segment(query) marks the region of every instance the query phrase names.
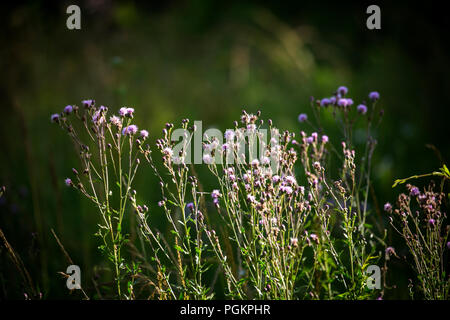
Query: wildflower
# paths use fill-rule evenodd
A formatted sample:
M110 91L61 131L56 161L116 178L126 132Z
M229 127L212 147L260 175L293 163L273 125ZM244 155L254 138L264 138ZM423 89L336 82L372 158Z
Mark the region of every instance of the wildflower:
M131 118L132 117L134 112L134 108L131 108L123 107L119 109L119 115L123 117L125 117L126 116Z
M338 103L337 101L338 106L342 107L346 107L348 104L348 100L344 98L342 98L338 100Z
M327 143L329 140L328 136L327 135L323 135L322 137L322 141L323 143Z
M88 99L90 100L82 100L82 102L85 107L85 108L89 108L93 106L94 104L94 100Z
M130 125L126 127L122 130L122 134L125 135L133 135L137 133L138 129L139 128L135 125Z
M337 91L338 93L342 95L346 95L348 92L348 88L344 86L340 86Z
M228 150L229 146L230 145L226 143L222 145L222 150L224 151Z
M259 161L256 159L254 159L251 163L252 166L254 167L258 167L259 165Z
M435 224L435 220L432 218L428 220L428 224L430 224L432 226L436 225Z
M67 114L69 114L73 112L73 106L69 105L68 105L64 108L64 112Z
M95 112L92 118L92 120L94 123L98 123L100 124L104 122L105 120L101 111L102 110L99 110Z
M395 250L393 247L387 247L385 251L385 252L387 256L396 255Z
M295 185L296 184L296 180L295 177L291 176L286 176L285 179L286 182L292 185Z
M362 114L366 114L367 110L367 106L363 105L365 104L361 104L357 106L357 111Z
M278 175L274 175L272 178L272 182L275 184L277 184L280 180L280 176Z
M256 198L252 195L247 195L247 201L251 203L254 203L256 200Z
M114 115L115 116L110 117L110 122L114 125L118 127L122 126L121 125L121 121L120 118Z
M447 245L446 243L448 249L450 250L450 241L448 243L447 241Z
M418 196L420 193L419 189L416 187L412 187L410 191L410 195L413 196Z
M317 161L313 163L313 167L318 171L320 171L321 167L320 162Z
M261 163L264 165L269 165L270 163L270 158L268 157L264 157L261 159Z
M307 114L303 113L298 116L298 121L301 123L306 121L308 117L307 118Z
M119 109L119 115L123 117L127 114L127 108L125 107L123 107Z
M314 142L314 138L311 136L312 137L308 137L306 140L306 141L308 144L312 144Z
M227 131L226 129L224 136L226 140L226 141L230 141L234 139L235 135L234 130L228 129Z
M216 189L212 191L211 196L213 200L213 203L217 206L219 202L219 198L221 195L219 191L219 190Z
M300 194L304 195L305 191L305 187L303 186L299 186L299 188Z
M171 157L173 154L173 150L169 147L167 147L163 149L163 153L167 156Z
M59 121L60 115L58 114L52 114L51 117L51 121L53 122L57 122Z
M250 132L254 132L256 129L256 125L254 124L248 124L247 126L247 130Z
M280 188L279 188L281 192L283 192L289 195L292 194L293 190L292 187L288 186L282 186L284 185L280 186Z
M71 186L73 183L71 179L70 178L66 178L65 180L65 184L68 186Z
M317 235L315 234L311 234L310 236L311 240L315 241L317 244L319 241L319 239Z
M295 247L298 245L298 239L296 238L290 238L290 244Z
M324 107L330 105L328 104L332 104L331 103L330 99L326 98L323 98L320 103L321 106Z
M330 104L334 104L332 105L336 104L337 99L336 98L334 95L333 97L331 97L329 98L330 102Z
M140 133L141 138L146 139L149 135L148 131L146 130L141 130Z
M392 205L388 202L384 205L384 209L385 211L390 213L391 211L392 213Z
M188 208L190 212L193 212L194 210L194 204L195 203L191 202L187 204L186 206L187 210Z
M369 99L372 99L370 100L375 101L379 99L380 97L379 93L375 91L371 92L369 94Z
M158 206L160 207L164 206L165 202L161 200L161 201L158 202Z
M207 154L206 153L203 157L203 162L207 164L211 164L213 163L213 159L211 155Z

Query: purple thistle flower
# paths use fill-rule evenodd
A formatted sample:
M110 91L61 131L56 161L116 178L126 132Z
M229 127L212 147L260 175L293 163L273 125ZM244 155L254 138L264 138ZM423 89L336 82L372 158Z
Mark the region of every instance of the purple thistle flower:
M419 188L416 187L412 187L410 191L410 195L413 196L418 196L420 193Z
M123 107L119 109L119 114L121 117L125 117L126 116L131 118L133 117L134 109L135 108L131 108Z
M450 250L450 241L448 243L447 241L447 245L446 243L448 249Z
M367 110L367 106L363 105L365 104L361 104L357 106L357 111L362 114L366 114Z
M335 98L337 97L333 96L329 98L330 102L330 104L336 104L337 99Z
M392 206L388 201L384 206L384 210L387 212L391 212L392 210Z
M340 98L337 103L339 107L340 106L341 107L345 107L349 105L348 103L348 99L342 98Z
M323 135L322 137L322 141L323 143L327 143L329 140L328 136L327 135Z
M65 184L68 186L71 186L72 184L72 180L70 178L66 178L65 180Z
M86 100L82 100L83 105L87 108L89 108L93 106L94 104L94 100L90 99Z
M228 141L233 140L235 136L235 134L234 130L230 129L228 129L227 131L226 129L224 136L227 142Z
M219 204L219 200L220 194L219 190L216 189L212 191L211 196L213 200L213 203L217 206Z
M114 115L115 116L111 116L110 119L110 121L113 125L118 126L122 125L121 124L121 122L120 118Z
M323 107L327 106L331 103L330 99L326 98L323 98L320 103L321 106Z
M99 124L103 123L105 119L104 118L102 115L101 111L99 110L95 112L92 118L92 120L94 123L98 122Z
M369 99L371 99L373 101L378 100L380 97L379 93L375 91L371 92L369 94Z
M135 108L127 108L127 116L132 117L135 110L133 109Z
M317 235L312 233L310 236L311 240L312 240L318 243L319 239Z
M139 128L135 125L130 125L128 126L124 128L123 127L122 134L125 135L133 135L137 133L138 129Z
M58 114L52 114L51 117L51 121L53 122L57 122L59 121L60 115Z
M127 108L125 107L123 107L119 109L119 115L123 117L127 114Z
M285 193L289 195L290 193L291 195L293 191L292 187L288 186L283 186L283 185L279 187L280 191Z
M217 198L221 195L220 194L219 190L216 189L212 191L211 196L213 199Z
M301 123L306 121L308 117L307 118L307 114L303 113L298 116L298 121Z
M342 95L346 95L348 92L348 88L344 86L340 86L337 91L338 93Z
M433 226L435 225L435 219L432 218L428 220L428 223Z
M392 247L387 247L385 251L386 255L390 255L389 256L397 254L395 252L395 249Z
M67 114L69 114L73 112L73 106L69 105L68 105L64 108L64 112Z
M146 130L141 130L140 133L141 138L145 139L149 136L149 132Z
M212 156L209 154L205 154L203 157L203 162L206 164L212 164L214 160Z
M307 137L306 140L308 144L312 144L314 142L314 138L311 136L312 137Z
M187 210L188 208L190 212L193 212L194 210L194 204L195 203L191 202L187 204L186 206Z

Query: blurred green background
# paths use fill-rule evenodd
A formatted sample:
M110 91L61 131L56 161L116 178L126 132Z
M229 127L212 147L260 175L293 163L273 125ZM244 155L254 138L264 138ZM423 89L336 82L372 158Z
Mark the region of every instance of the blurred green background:
M229 1L222 3L206 0L154 2L91 0L71 2L27 1L3 4L1 12L0 83L0 185L5 185L8 191L0 200L0 226L11 244L20 255L45 298L70 298L64 281L56 272L65 270L67 264L50 231L54 229L71 256L81 268L87 286L96 273L92 266L104 264L93 235L99 215L88 201L64 186L64 180L78 164L76 155L68 137L56 126L50 123L50 114L59 112L68 104L81 104L80 100L91 98L115 111L124 105L136 108L136 123L150 132L152 144L167 121L178 123L183 118L202 120L205 127L229 128L244 108L252 112L262 109L264 119L271 118L278 127L295 131L311 129L297 122L298 113L310 113L310 97L329 97L339 85L348 85L350 97L360 104L373 89L381 93L380 105L385 111L383 123L377 135L378 143L374 163L375 188L379 206L396 198L391 186L394 179L433 170L450 156L447 125L450 87L448 20L444 12L430 3L413 4L409 3L381 4L382 30L366 29L366 8L370 3L281 1L258 2ZM19 276L9 261L5 250L0 250L0 298L24 298ZM407 298L407 280L411 275L410 268L399 262L393 264L389 281L399 288L387 293L390 298ZM161 199L149 167L142 169L136 187L152 208ZM74 2L80 6L82 14L82 30L66 29L66 7ZM330 118L326 125L333 140L333 122ZM428 149L425 144L433 144L441 155Z

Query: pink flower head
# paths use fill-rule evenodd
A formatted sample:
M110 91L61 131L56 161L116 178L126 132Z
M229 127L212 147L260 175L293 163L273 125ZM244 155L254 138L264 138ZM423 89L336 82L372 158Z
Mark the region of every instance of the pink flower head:
M366 114L367 112L367 106L363 105L365 104L361 104L357 106L357 111L362 114Z
M137 133L138 129L139 128L135 125L130 125L128 126L124 128L123 127L122 134L125 135L133 135Z
M301 123L306 121L308 117L307 116L305 113L303 113L298 116L298 121L301 122Z
M90 99L86 100L82 100L83 105L87 108L89 108L93 106L94 104L94 100Z
M60 115L58 114L52 114L51 117L51 121L53 122L57 122L59 121Z
M393 211L392 210L392 206L388 201L384 206L384 211L389 212Z
M369 99L371 99L373 101L378 100L380 97L379 93L375 91L371 92L369 94Z
M73 106L69 105L68 105L64 108L64 112L67 114L69 114L73 112Z
M149 136L149 132L146 130L141 130L140 133L141 138L145 139Z

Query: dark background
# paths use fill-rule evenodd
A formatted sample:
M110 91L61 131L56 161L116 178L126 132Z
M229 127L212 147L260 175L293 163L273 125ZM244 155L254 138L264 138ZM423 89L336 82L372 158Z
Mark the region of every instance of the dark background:
M2 4L0 29L0 185L6 185L7 193L0 200L0 226L11 244L21 256L45 298L68 298L67 288L56 271L64 271L67 264L50 232L54 228L70 255L84 270L83 279L90 279L105 262L97 250L97 240L93 236L99 216L92 204L64 186L64 179L79 162L67 136L49 121L50 114L60 112L66 104L79 104L82 99L91 98L115 111L124 105L136 108L136 123L150 132L152 142L159 137L165 122L178 122L184 117L203 121L205 127L229 128L244 107L251 112L261 109L265 118L272 118L279 128L300 131L297 117L300 112L310 113L309 98L330 96L339 85L346 85L356 103L368 98L367 93L376 89L381 95L380 105L385 111L383 123L377 133L378 145L374 160L374 184L378 205L394 200L401 188L391 189L393 179L436 170L450 155L448 140L449 76L449 24L446 11L440 2L377 2L381 9L382 30L368 30L366 8L373 2L265 1L179 1L149 2L92 0L68 2L27 1ZM20 280L5 251L0 251L0 298L23 298ZM389 282L399 287L386 293L390 298L408 298L407 285L412 270L404 262L393 262ZM141 170L137 186L152 209L160 198L151 169ZM75 2L82 10L82 30L71 31L66 28L66 7ZM390 234L389 241L405 254L404 248ZM326 124L333 140L333 121L329 118ZM437 151L427 148L426 144L433 144Z

